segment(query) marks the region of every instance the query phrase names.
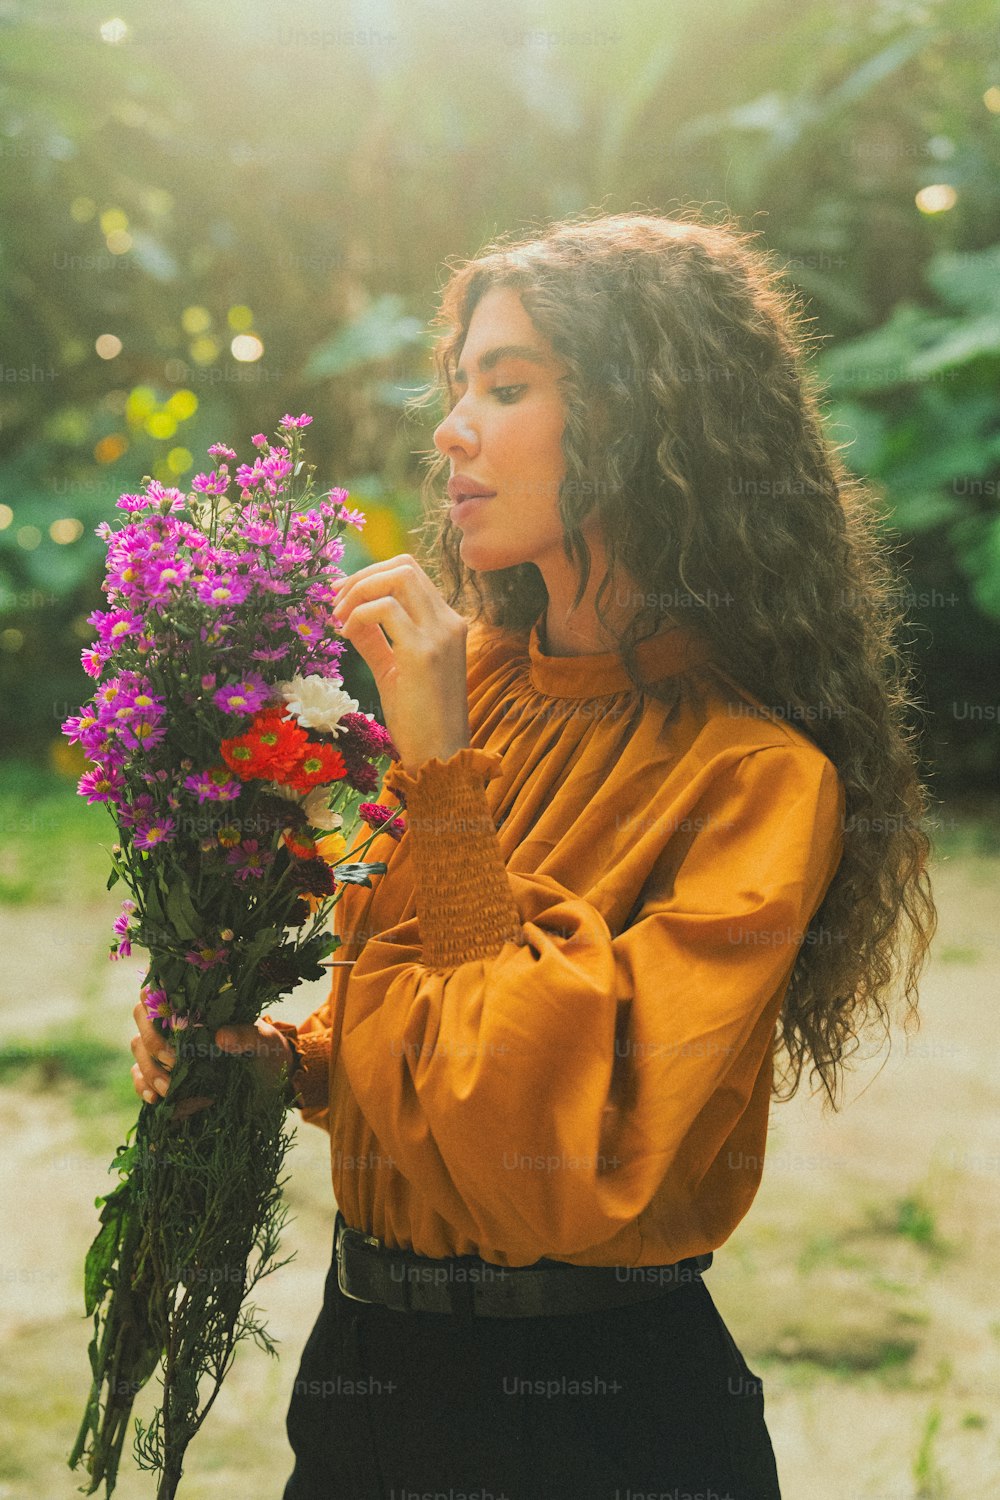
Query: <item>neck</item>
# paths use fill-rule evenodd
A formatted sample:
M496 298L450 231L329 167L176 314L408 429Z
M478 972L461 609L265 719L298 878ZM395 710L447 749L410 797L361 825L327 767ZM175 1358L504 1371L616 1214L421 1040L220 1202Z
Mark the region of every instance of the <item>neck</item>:
M634 605L638 591L621 583L609 585L602 603L610 628L606 627L598 616L594 600L603 576L593 568L585 594L574 610L572 604L576 584L561 573L555 580L545 577L549 600L539 623L539 641L544 654L555 656L575 656L606 653L617 649L618 637L614 632L622 632L639 611Z

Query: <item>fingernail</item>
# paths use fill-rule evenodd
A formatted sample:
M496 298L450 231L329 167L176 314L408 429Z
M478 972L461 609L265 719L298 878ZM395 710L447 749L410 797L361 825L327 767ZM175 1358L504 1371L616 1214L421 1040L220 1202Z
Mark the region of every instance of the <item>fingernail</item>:
M151 1090L144 1090L142 1096L147 1103L151 1104L155 1102L156 1096Z
M162 1078L157 1078L154 1082L154 1086L161 1096L165 1095L167 1093L169 1086L169 1081Z
M168 1068L172 1067L174 1060L173 1054L163 1054L159 1056L159 1062L164 1066Z

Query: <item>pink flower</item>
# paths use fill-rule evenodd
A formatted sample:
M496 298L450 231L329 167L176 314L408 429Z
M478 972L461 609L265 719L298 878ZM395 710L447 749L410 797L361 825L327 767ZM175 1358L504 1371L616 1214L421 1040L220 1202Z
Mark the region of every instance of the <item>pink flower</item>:
M238 846L230 850L227 856L227 864L233 868L235 878L243 882L249 877L258 878L262 877L264 870L273 860L273 854L265 849L261 849L257 840L245 840Z
M341 506L338 511L338 518L360 530L364 527L366 519L364 512L356 509L352 509L345 506Z
M176 835L176 825L173 819L168 816L159 816L136 823L133 835L135 847L141 850L152 850L173 840Z
M238 455L235 452L222 443L217 443L210 446L207 451L210 456L227 460L228 461L234 461Z
M268 447L268 441L266 436L262 433L259 433L251 436L251 443L256 447L262 449Z
M239 781L230 779L223 768L218 767L211 770L196 773L185 778L183 785L197 797L199 805L209 801L233 801L240 795L241 785Z
M140 990L140 997L150 1020L155 1021L169 1017L172 1009L167 995L163 989L148 987L143 985Z
M388 832L397 842L406 830L404 818L395 815L395 809L384 804L361 802L358 808L359 815L374 829L378 826L380 832Z
M192 489L199 493L214 495L223 495L230 482L228 475L212 471L211 474L198 473L192 479Z
M300 429L310 425L313 419L310 415L303 414L296 418L287 414L281 420L279 428L296 428Z
M207 971L225 961L229 953L229 949L223 946L206 943L185 954L185 961L203 971Z
M114 766L98 766L93 770L86 773L78 781L78 794L85 797L88 803L103 802L115 802L124 788L124 780L118 768Z
M225 685L213 694L213 703L225 713L244 715L252 714L262 708L270 695L270 689L262 677L255 673L248 673L242 680Z

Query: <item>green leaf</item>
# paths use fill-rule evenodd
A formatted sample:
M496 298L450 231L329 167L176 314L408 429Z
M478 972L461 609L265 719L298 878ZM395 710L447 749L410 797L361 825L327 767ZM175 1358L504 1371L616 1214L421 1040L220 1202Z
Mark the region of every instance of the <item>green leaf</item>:
M179 936L189 940L196 939L200 934L200 925L198 916L191 899L185 880L180 875L169 889L166 901L166 915L171 925Z
M256 933L242 953L242 963L244 968L251 968L256 966L264 956L271 952L281 939L281 933L277 927L268 927Z
M117 883L120 878L119 873L117 869L113 869L108 877L106 885L106 890L111 890L113 886Z
M104 1294L112 1284L111 1271L118 1254L124 1219L128 1209L129 1189L127 1182L99 1201L104 1205L100 1216L101 1226L85 1258L84 1279L85 1308L88 1316L92 1315L103 1299Z
M391 359L405 349L426 342L421 319L404 313L404 299L397 294L384 294L376 299L355 322L344 326L330 339L314 349L304 372L306 379L319 379L348 373L370 362Z

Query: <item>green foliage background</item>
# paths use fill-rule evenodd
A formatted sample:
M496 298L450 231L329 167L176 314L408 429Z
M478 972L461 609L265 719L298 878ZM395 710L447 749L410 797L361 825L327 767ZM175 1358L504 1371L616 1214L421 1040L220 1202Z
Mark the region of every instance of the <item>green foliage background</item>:
M314 413L308 452L325 484L345 484L371 517L346 566L405 549L433 419L403 415L402 402L429 378L426 328L449 260L474 253L490 235L589 208L730 211L758 230L802 292L820 338L831 434L882 495L908 569L908 602L924 700L923 750L939 791L994 786L1000 765L1000 378L1000 58L993 0L717 0L634 0L615 11L589 0L509 4L317 0L271 8L261 0L135 1L118 19L92 0L57 5L7 4L0 13L0 156L4 165L0 223L0 731L6 751L75 771L57 725L87 693L78 655L92 634L84 616L100 604L101 548L92 529L147 472L184 484L214 439L239 447L287 411ZM922 212L916 194L934 184L954 190L951 208ZM237 332L261 339L261 358L240 364L229 349ZM67 519L83 523L78 540L56 542L48 528ZM94 344L105 333L123 342L117 357L100 359ZM350 684L374 708L368 683Z

